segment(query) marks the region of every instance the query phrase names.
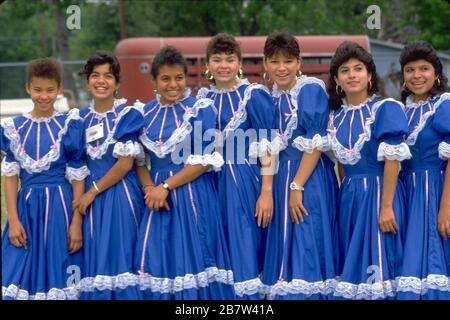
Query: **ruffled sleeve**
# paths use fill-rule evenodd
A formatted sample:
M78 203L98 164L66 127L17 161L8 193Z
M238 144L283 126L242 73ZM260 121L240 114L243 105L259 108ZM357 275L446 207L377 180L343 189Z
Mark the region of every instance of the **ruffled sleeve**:
M434 129L440 133L442 137L442 140L439 145L439 157L444 160L450 159L450 94L444 92L434 106L436 111L434 116L432 125Z
M293 134L297 133L297 136L293 136L293 145L302 152L312 153L316 149L322 151L326 151L330 149L330 145L329 138L327 134L327 127L329 116L328 97L324 88L318 83L311 83L304 86L300 91L297 99L298 129Z
M1 124L0 131L0 148L3 158L1 165L1 176L12 176L20 174L20 166L10 149L10 140L6 137L5 132L5 127L10 126L10 128L14 128L14 123L12 119L4 119Z
M278 154L284 147L283 141L278 133L278 130L276 126L276 109L274 105L272 97L265 87L258 85L253 85L246 88L252 90L251 97L247 103L246 110L251 124L251 128L255 130L256 141L251 142L249 149L249 156L255 158L265 156L268 152L272 155Z
M380 141L377 154L377 158L379 161L390 160L404 161L403 160L412 158L408 145L404 142L409 129L403 105L399 102L393 99L385 99L375 103L372 110L375 115L375 119L373 127L373 133L375 138Z
M83 131L83 125L82 120L79 116L79 109L71 109L66 119L67 125L67 131L62 140L64 150L67 161L66 166L66 179L71 182L74 180L80 181L86 178L90 173L86 164L84 145L85 147L85 135Z
M200 164L204 166L210 165L215 171L219 171L224 163L223 157L219 152L215 151L216 140L218 137L218 130L216 129L217 115L217 111L213 104L213 101L209 99L198 99L191 109L183 116L185 121L189 116L189 121L192 127L191 136L191 154L186 159L184 163L194 165Z
M113 151L113 156L117 158L120 157L142 157L143 149L141 145L138 141L138 137L142 128L144 125L144 121L142 111L136 106L127 106L119 113L113 138L116 142Z

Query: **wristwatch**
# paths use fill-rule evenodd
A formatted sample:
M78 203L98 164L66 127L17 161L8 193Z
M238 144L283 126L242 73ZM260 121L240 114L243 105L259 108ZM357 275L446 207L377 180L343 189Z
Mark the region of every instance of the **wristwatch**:
M304 187L300 187L297 183L293 181L293 182L290 183L290 190L297 191L304 191Z
M168 191L170 191L170 190L169 186L165 181L162 186L164 186L162 187Z

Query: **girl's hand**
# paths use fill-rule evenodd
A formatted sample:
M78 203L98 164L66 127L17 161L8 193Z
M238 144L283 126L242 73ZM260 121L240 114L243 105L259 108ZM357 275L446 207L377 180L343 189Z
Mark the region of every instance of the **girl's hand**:
M450 207L447 207L441 206L439 211L438 218L438 230L443 240L446 240L448 236L449 238L450 236Z
M290 214L292 223L296 222L298 224L304 221L304 215L308 216L309 214L303 204L303 191L295 190L290 190L290 201L289 199Z
M394 212L392 206L382 206L379 217L379 225L382 232L391 232L395 234L397 233L398 229L398 227L396 223Z
M83 194L80 198L78 202L78 209L81 214L84 215L86 214L86 211L89 206L94 201L96 196L96 192L95 189L90 189L89 191Z
M257 201L256 206L256 214L258 226L261 227L266 228L269 224L272 218L273 214L273 200L272 191L262 191Z
M145 199L145 203L150 209L155 211L159 211L159 209L164 207L165 209L169 211L170 210L170 206L168 204L167 199L169 192L170 191L166 190L161 184L157 186L152 188L147 188L150 190L147 190L144 199Z
M82 246L82 222L80 218L76 218L74 217L68 231L68 249L70 254L72 254L78 251Z
M15 219L10 221L9 226L9 239L14 246L17 247L23 247L27 250L27 235L25 230L22 224L19 219Z

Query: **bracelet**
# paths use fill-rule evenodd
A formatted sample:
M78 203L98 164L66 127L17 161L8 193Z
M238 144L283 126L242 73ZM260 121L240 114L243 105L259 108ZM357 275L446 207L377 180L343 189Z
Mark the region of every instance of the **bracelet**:
M94 180L93 183L93 185L95 189L97 192L98 193L100 193L99 189L96 184Z

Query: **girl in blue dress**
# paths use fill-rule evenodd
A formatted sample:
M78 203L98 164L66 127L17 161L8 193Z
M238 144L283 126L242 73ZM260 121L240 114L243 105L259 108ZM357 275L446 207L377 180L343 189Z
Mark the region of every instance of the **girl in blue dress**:
M404 81L402 97L406 105L406 113L410 130L406 142L410 148L413 158L402 163L401 179L406 187L407 211L407 227L403 266L398 283L399 299L450 299L450 288L449 284L450 268L450 206L450 92L448 94L447 79L443 74L442 65L435 51L429 43L419 42L407 46L403 49L400 59Z
M405 225L405 202L403 185L398 179L399 161L412 157L404 140L408 129L403 104L392 99L382 99L376 95L378 87L376 68L371 55L356 43L344 42L337 49L331 61L328 91L330 99L330 107L335 110L330 116L329 131L333 153L341 165L342 178L338 202L338 224L339 242L338 273L340 280L335 290L334 296L350 299L383 299L395 296L396 278L399 274L402 263Z
M82 217L77 210L72 211L72 199L80 197L84 190L84 179L89 173L84 161L82 144L84 140L78 109L73 109L67 114L58 113L53 107L61 87L62 66L52 58L32 60L27 67L27 82L26 89L34 104L33 111L17 117L2 119L0 136L1 140L1 151L5 154L1 167L2 174L5 178L5 192L8 221L4 231L2 242L2 295L4 299L22 299L50 300L79 299L75 281L80 275L80 254L76 253L82 245ZM17 190L20 177L20 191Z
M86 182L86 191L77 204L81 213L85 214L83 229L84 241L83 253L84 257L83 272L79 287L82 292L82 299L140 299L140 293L133 270L134 252L142 213L144 208L143 197L138 178L134 166L134 158L143 151L138 141L138 134L143 125L143 120L140 110L126 104L124 99L113 99L120 81L120 66L116 57L108 53L99 52L89 58L82 73L86 76L88 89L94 98L91 104L79 113L83 119L86 142L87 164L91 173Z
M277 32L268 36L264 48L264 67L270 79L274 82L272 95L275 102L277 113L276 121L282 137L285 149L279 154L279 169L274 179L274 187L275 213L268 230L267 242L263 275L263 280L268 298L289 299L319 298L332 293L336 284L334 262L334 243L332 228L335 220L337 185L333 162L321 152L329 150L330 145L326 129L329 116L328 98L324 83L319 79L300 75L300 47L294 36L281 32Z
M224 155L225 163L217 178L220 204L224 221L234 279L236 296L240 299L259 299L262 286L260 275L262 270L265 244L266 227L271 219L273 211L272 186L275 160L266 158L271 154L276 154L281 145L281 140L270 131L274 128L275 111L270 94L264 86L257 84L252 84L238 76L238 70L242 77L240 68L242 57L240 47L235 38L227 34L218 34L209 41L206 54L207 66L206 76L214 83L209 89L203 88L198 92L197 98L209 98L213 100L217 110L217 128L222 134L222 140L218 146ZM266 157L264 164L266 172L261 174L261 169L256 160L259 157Z
M190 90L186 88L187 63L178 49L168 46L161 49L153 59L151 71L154 85L158 93L157 98L142 107L145 121L140 139L150 158L150 175L141 156L139 162L138 172L145 194L145 202L148 207L142 220L136 254L135 267L139 277L139 286L147 299L230 299L234 298L233 279L218 203L217 193L214 183L212 170L219 170L224 163L221 155L214 150L211 140L215 135L216 117L216 110L209 99L198 100L190 95Z

